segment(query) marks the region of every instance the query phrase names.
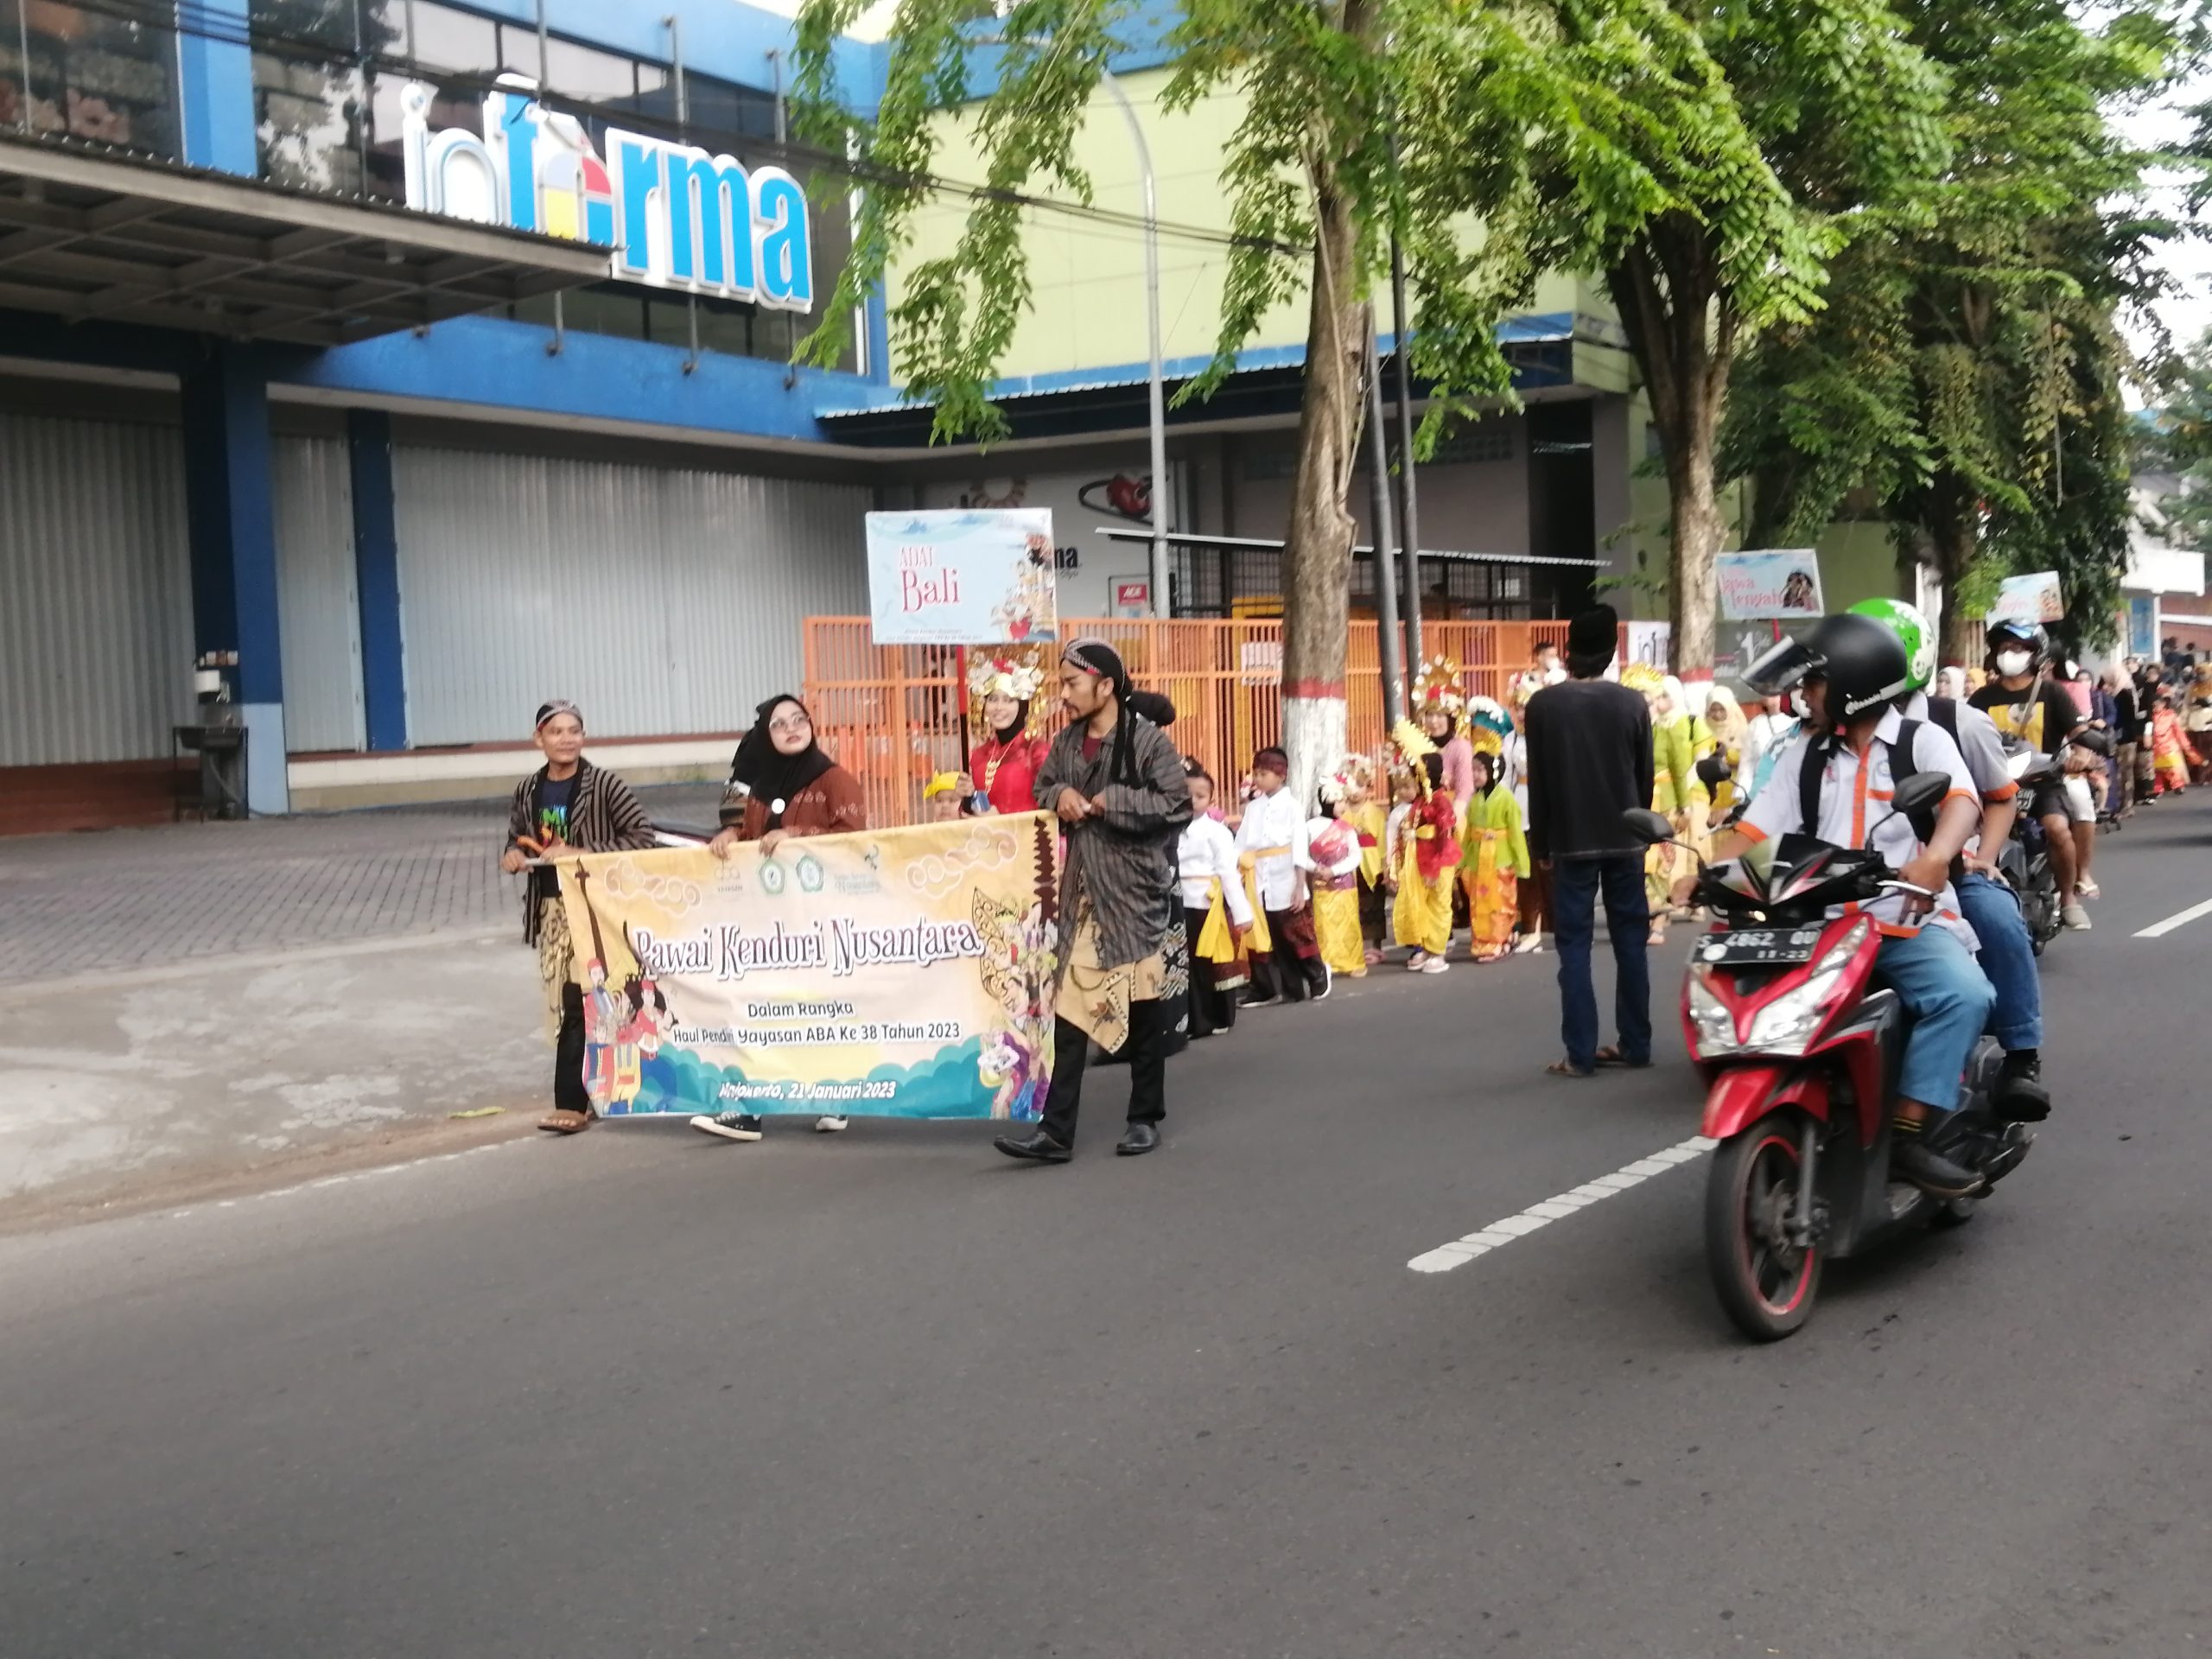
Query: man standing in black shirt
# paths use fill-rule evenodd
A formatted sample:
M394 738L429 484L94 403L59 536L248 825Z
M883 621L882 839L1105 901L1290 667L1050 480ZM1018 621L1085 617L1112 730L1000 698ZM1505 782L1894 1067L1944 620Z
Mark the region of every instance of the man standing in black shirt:
M1566 1056L1548 1068L1552 1075L1586 1078L1599 1063L1647 1066L1652 1057L1647 946L1649 917L1643 874L1646 849L1623 823L1627 810L1651 806L1654 792L1654 752L1649 707L1642 695L1602 678L1617 652L1618 621L1611 607L1599 606L1573 620L1568 636L1566 682L1540 690L1529 700L1525 717L1529 797L1529 839L1531 855L1551 874ZM1602 890L1616 967L1617 1044L1599 1050L1597 1006L1591 965L1596 903Z
M2059 756L2073 733L2088 721L2065 690L2041 672L2050 654L2049 639L2040 625L1999 620L1986 630L1991 680L1970 698L1973 706L1987 713L2001 734L2018 737L2044 755ZM2037 785L2029 810L2042 823L2066 926L2081 931L2091 928L2091 920L2077 891L2078 862L2063 779L2056 777Z

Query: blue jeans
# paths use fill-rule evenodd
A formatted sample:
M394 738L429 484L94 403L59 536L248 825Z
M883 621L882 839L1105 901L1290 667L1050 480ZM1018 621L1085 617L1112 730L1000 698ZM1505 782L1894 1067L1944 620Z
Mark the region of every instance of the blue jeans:
M1964 1066L1988 1019L1996 994L1963 943L1942 928L1931 924L1912 938L1885 938L1879 948L1876 973L1895 990L1912 1018L1905 1045L1899 1087L1901 1096L1943 1112L1957 1109Z
M1558 979L1562 1004L1562 1033L1568 1064L1586 1071L1594 1066L1599 1030L1592 962L1596 905L1601 887L1616 967L1616 1021L1622 1055L1630 1065L1648 1064L1651 1054L1648 938L1650 919L1641 854L1611 857L1558 860L1552 868L1554 938L1559 959Z
M2039 1049L2043 1035L2039 971L2018 899L2009 885L1971 871L1956 884L1961 913L1976 935L1980 946L1978 962L1996 993L1990 1029L2007 1052Z

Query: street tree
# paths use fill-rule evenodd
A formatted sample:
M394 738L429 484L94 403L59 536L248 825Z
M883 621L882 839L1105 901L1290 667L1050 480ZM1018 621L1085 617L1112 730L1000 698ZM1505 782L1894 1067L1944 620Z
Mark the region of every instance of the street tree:
M1783 253L1792 276L1756 279L1808 303L1817 240L1761 166L1699 31L1662 0L1470 7L1447 0L1180 0L1167 41L1174 60L1162 99L1174 111L1219 93L1241 99L1244 111L1220 165L1230 226L1223 309L1211 366L1177 392L1179 403L1210 395L1272 310L1303 298L1308 315L1296 465L1283 554L1285 735L1300 791L1344 747L1350 576L1355 521L1349 504L1373 340L1372 285L1393 233L1404 249L1418 327L1409 349L1433 397L1422 442L1432 444L1443 413L1510 394L1510 371L1494 341L1497 320L1529 296L1547 259L1624 244L1656 214L1694 219L1706 204L1688 187L1709 173L1752 176L1737 194L1760 200L1765 217L1726 212L1704 245L1737 283ZM1092 193L1075 144L1133 0L1020 0L998 18L978 22L973 0L901 0L880 105L860 143L864 196L852 254L828 314L841 318L897 263L901 291L890 316L895 373L934 410L934 438L995 440L1007 430L989 390L1033 291L1023 231L1027 193L1041 188L1088 203ZM917 212L939 194L934 169L952 121L971 125L983 175L949 251L911 258ZM864 0L806 0L798 18L798 87L824 141L839 130L833 46ZM839 344L834 323L803 347L820 359Z
M1943 654L1969 662L1980 657L1980 621L2004 574L2048 568L2061 573L2071 632L2090 644L2109 632L2127 549L2129 435L2124 395L2132 360L2118 320L2157 293L2156 248L2178 227L2136 211L2146 156L2121 138L2114 115L2162 86L2176 61L2172 29L2149 15L2120 14L2089 27L2056 0L1897 0L1911 38L1953 84L1946 117L1951 159L1910 216L1895 215L1859 237L1834 262L1825 308L1808 321L1774 331L1745 357L1726 438L1723 471L1753 485L1747 536L1771 545L1815 538L1853 496L1891 523L1904 556L1930 558L1943 586Z

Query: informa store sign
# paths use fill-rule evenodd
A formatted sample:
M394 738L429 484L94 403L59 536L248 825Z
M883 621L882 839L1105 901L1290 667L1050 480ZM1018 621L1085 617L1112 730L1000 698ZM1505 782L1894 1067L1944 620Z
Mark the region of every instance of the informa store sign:
M726 861L697 847L592 855L559 866L585 1005L587 1090L605 1117L747 1111L1028 1119L1039 1116L1053 1058L1058 835L1049 815L1028 812L839 836L785 839L771 855L741 843Z
M413 82L401 92L405 199L410 208L579 241L609 250L609 275L615 279L806 313L814 303L809 206L802 186L785 169L769 164L748 168L733 158L662 138L607 128L602 151L576 118L543 108L528 80L506 74L482 104L482 137L461 128L434 129L429 120L435 89Z
M913 510L868 513L866 529L874 636L879 645L981 645L1055 639L1058 627L1052 516L1046 510L1020 509Z

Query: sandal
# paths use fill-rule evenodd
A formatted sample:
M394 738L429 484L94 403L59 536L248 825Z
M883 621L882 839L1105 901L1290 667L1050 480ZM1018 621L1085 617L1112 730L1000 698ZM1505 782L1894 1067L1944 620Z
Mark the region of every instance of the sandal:
M1641 1062L1630 1061L1616 1045L1605 1045L1595 1051L1594 1059L1599 1066L1618 1066L1628 1069L1646 1069L1653 1063L1649 1058Z
M595 1114L566 1109L556 1109L539 1120L537 1127L542 1130L564 1135L571 1135L583 1131L590 1127Z
M1594 1070L1586 1070L1575 1067L1567 1060L1563 1058L1553 1063L1546 1068L1546 1075L1573 1079L1588 1079L1595 1075Z

